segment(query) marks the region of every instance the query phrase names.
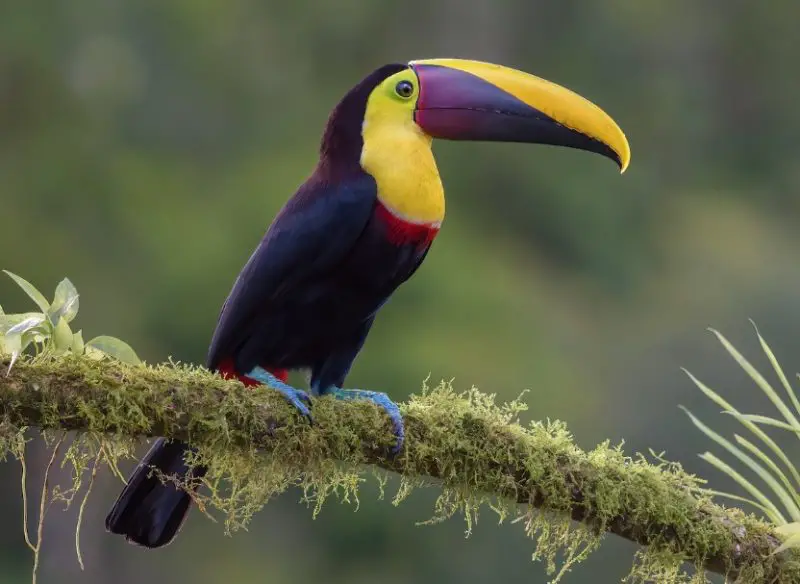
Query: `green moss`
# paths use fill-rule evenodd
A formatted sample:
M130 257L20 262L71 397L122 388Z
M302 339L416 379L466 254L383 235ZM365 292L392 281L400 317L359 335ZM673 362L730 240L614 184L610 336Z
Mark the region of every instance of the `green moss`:
M474 389L458 394L448 383L424 390L402 406L407 432L406 448L394 460L383 455L393 443L389 422L373 404L321 398L313 403L315 425L307 425L277 393L267 388L249 389L199 368L174 363L147 367L65 356L21 360L0 383L0 448L11 453L26 426L82 431L67 453L76 482L92 464L116 467L118 461L131 455L136 437L164 435L187 441L197 448L194 462L210 467L197 500L203 512L221 519L228 534L243 528L271 498L292 486L300 487L314 515L330 497L357 505L359 486L372 477L384 485L386 471L400 472L402 479L392 502L399 505L419 487L441 489L430 523L462 515L468 534L486 509L505 522L520 522L533 541L534 559L543 561L556 581L598 546L607 531L647 546L638 556L630 580L672 583L704 580L703 571L692 577L681 571L686 562L724 572L730 570L749 578L759 575L789 582L800 581L800 572L785 554L769 556L776 540L770 526L753 517L715 505L702 491L702 482L673 463L625 456L621 448L605 443L588 452L578 449L563 422L519 423L518 416L526 407L520 400L502 405Z

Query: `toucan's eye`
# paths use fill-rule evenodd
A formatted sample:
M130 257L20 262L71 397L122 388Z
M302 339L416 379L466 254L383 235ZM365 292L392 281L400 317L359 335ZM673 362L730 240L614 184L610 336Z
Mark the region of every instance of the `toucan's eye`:
M396 84L395 90L398 95L403 98L408 98L412 96L414 91L414 85L410 81L404 80Z

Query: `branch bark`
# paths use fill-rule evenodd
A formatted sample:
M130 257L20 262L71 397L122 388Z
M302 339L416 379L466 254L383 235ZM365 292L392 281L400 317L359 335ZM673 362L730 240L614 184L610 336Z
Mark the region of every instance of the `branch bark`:
M671 553L706 570L746 582L800 582L798 556L792 551L771 555L781 542L769 525L736 509L726 509L693 492L698 482L677 467L625 457L619 450L602 445L587 453L575 446L564 427L540 424L523 427L515 421L515 412L496 406L476 392L458 395L446 386L421 395L402 405L407 435L404 451L394 459L385 455L392 440L389 421L371 404L323 399L313 401L314 425L303 422L276 392L251 390L198 368L171 365L132 367L114 362L67 357L18 360L8 374L0 374L0 433L29 426L141 436L165 436L190 442L200 449L256 447L268 455L293 457L293 465L329 460L376 466L411 477L437 478L444 488L492 495L546 511L563 513L597 531L611 533L644 546ZM6 372L9 364L0 359L0 371Z

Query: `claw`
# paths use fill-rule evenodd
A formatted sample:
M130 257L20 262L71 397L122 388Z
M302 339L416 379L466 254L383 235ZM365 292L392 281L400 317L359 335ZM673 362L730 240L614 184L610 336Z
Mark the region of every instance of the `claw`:
M398 454L401 450L404 444L405 432L403 420L398 405L389 398L387 394L380 392L356 389L344 389L336 387L324 392L339 399L347 400L360 399L371 401L384 410L392 422L393 426L393 432L396 439L396 445L392 448L391 453L393 456Z
M273 375L261 367L256 366L247 376L278 390L310 423L314 422L310 411L311 399L307 392L293 387L283 382Z

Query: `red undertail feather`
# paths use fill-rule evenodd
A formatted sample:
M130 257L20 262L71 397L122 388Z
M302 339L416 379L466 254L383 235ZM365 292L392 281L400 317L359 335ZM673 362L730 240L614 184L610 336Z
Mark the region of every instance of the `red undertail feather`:
M260 382L237 372L234 365L233 359L226 359L218 365L217 370L225 379L238 379L246 386L250 387L260 385ZM288 379L288 371L284 369L280 369L265 367L264 368L281 381L285 383Z
M390 242L397 245L401 245L409 243L417 243L421 247L429 245L439 232L439 225L435 224L429 224L413 223L405 220L399 217L382 204L380 202L376 207L376 214L383 221L387 228L388 236Z

